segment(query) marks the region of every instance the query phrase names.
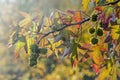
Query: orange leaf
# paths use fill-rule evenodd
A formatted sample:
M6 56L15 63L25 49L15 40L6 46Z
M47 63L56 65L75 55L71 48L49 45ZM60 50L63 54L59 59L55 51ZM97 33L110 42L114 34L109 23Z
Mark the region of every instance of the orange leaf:
M78 60L75 58L74 60L73 67L76 68L77 66Z
M25 18L30 16L28 13L24 12L21 11L20 13L24 18L25 16Z
M91 50L93 50L93 51L89 53L91 54L89 54L91 58L94 62L95 64L100 65L103 63L104 59L102 57L100 50L100 46L96 46L98 45L94 46L93 46Z
M97 74L98 74L100 66L96 65L97 64L92 64L91 66L95 72Z
M75 11L77 12L74 12L73 20L76 22L80 22L82 20L82 16L80 11ZM76 25L76 27L78 30L81 26L80 25Z
M104 8L103 6L97 6L96 5L95 10L102 12Z

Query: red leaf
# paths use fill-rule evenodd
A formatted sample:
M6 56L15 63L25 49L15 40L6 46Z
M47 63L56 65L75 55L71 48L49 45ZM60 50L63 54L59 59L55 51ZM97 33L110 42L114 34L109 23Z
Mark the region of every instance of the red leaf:
M78 61L75 57L73 64L73 67L76 68L77 66Z
M30 15L28 13L24 12L21 11L20 14L24 17L28 17Z
M75 11L77 12L74 12L73 20L76 22L80 22L82 19L81 12L79 11ZM76 28L79 29L80 29L81 25L76 25Z
M107 48L103 47L102 46L101 51L107 51Z
M95 72L97 75L99 71L99 66L95 64L92 64L91 66Z
M96 10L100 12L102 12L104 8L103 6L96 6L95 9Z
M14 51L14 59L16 60L18 57L18 52L16 51Z
M82 16L80 11L78 11L68 10L67 12L73 15L72 20L76 22L80 22L82 20ZM81 26L80 25L76 25L76 28L79 29L80 29Z

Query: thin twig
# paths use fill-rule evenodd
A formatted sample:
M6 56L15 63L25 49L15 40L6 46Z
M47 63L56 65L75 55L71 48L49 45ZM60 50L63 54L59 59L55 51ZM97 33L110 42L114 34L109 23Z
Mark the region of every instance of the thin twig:
M62 30L68 27L75 25L81 25L81 24L86 22L90 20L91 17L87 17L89 18L86 18L79 22L75 23L68 24L64 24L64 26L63 27L56 30L51 31L45 34L44 33L44 37L43 35L38 41L38 45L42 39L47 36L51 34ZM116 0L116 1L105 4L104 6L110 5L111 4L112 5L117 4L120 0ZM99 12L98 15L100 14Z
M63 27L53 31L47 32L49 33L44 34L44 36L42 36L38 42L39 44L41 40L45 37L51 34L52 33L54 33L62 30L66 28L74 25L78 25L79 24L80 25L85 22L89 21L91 17L87 17L89 18L86 18L80 22L69 24L64 24L64 26Z
M106 3L104 6L117 4L119 1L120 3L120 0L117 0L113 2Z

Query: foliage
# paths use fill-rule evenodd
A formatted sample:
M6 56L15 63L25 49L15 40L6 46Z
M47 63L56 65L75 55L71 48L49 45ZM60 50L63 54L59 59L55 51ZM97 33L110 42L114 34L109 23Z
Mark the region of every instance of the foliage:
M74 68L80 67L85 68L81 65L84 63L87 63L87 69L89 70L92 68L96 75L97 76L93 75L99 80L117 80L117 77L120 77L119 73L120 59L120 13L120 1L118 0L93 0L95 1L89 0L82 0L82 10L72 10L62 11L57 9L52 12L51 11L50 17L46 17L45 15L40 13L33 16L27 13L23 12L21 13L24 17L24 19L19 22L19 23L15 25L16 27L15 32L14 30L10 38L9 45L16 45L15 53L13 54L18 54L20 50L24 48L24 49L28 55L29 61L30 66L34 66L34 67L38 66L39 58L45 57L45 56L49 57L54 54L55 54L58 59L64 59L65 55L66 57L67 55L70 60L73 67ZM91 12L93 13L89 13L89 8L87 8L91 6L93 6L94 9ZM84 75L84 79L85 79L90 76L88 76ZM90 3L94 4L90 5ZM65 79L67 78L62 78Z

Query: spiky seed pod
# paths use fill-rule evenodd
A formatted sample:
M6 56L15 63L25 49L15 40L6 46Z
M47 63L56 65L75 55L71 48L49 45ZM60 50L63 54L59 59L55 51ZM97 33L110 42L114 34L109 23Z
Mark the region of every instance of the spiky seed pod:
M37 44L32 44L30 47L31 52L34 53L39 53L39 48Z
M90 34L92 34L96 31L95 30L94 28L90 28L89 31Z
M97 21L97 19L98 15L94 14L93 16L92 14L92 20L93 22Z
M102 36L103 34L103 30L99 28L98 30L97 28L97 34L98 36Z
M94 38L91 39L91 43L94 45L98 43L98 39L94 37Z

